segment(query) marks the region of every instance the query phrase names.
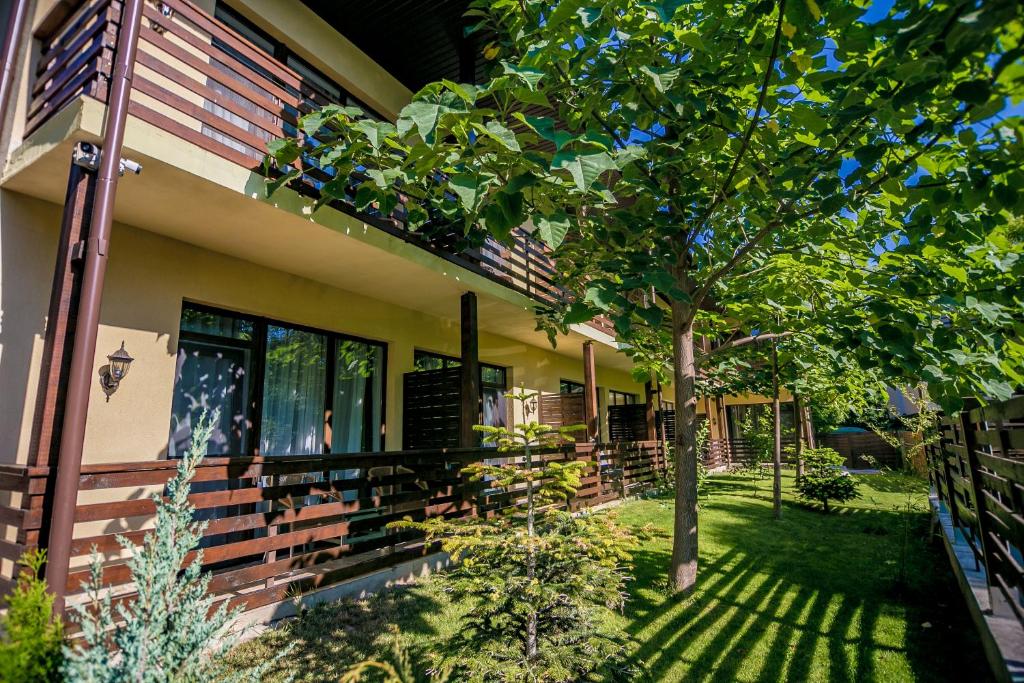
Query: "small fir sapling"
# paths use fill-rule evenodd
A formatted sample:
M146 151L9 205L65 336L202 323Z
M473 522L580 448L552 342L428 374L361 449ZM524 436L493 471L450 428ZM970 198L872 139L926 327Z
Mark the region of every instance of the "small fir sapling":
M842 469L845 459L832 448L804 449L805 473L796 479L796 488L801 498L821 502L825 513L829 512L829 501L844 502L857 498L859 494L856 480Z
M65 647L64 679L73 683L117 683L128 680L139 683L259 681L275 658L259 664L246 671L230 671L224 658L235 642L233 635L225 632L230 621L239 613L222 602L214 608L215 597L207 592L210 576L202 572L203 550L197 549L207 524L193 520L194 508L188 500L190 483L204 455L218 417L216 410L208 420L205 411L193 429L190 446L179 462L176 475L168 482L166 498L154 493L156 524L139 547L121 536L118 541L132 555L127 563L137 592L131 600L114 604L109 589L103 586L103 559L94 549L89 580L82 585L89 600L74 607L82 641ZM186 564L190 551L196 555Z
M495 444L508 461L501 464L478 463L462 470L473 481L485 481L489 490L499 489L513 502L494 516L447 519L439 517L420 522L406 520L390 526L425 531L428 542L437 540L458 564L437 579L470 607L454 648L441 663L453 666L471 680L579 680L598 668L612 666L622 651L622 635L610 629L601 611L623 606L626 574L622 566L636 541L607 514L584 513L572 515L563 508L581 486L581 476L592 465L585 462L556 462L535 458L535 448L553 444L583 426L554 428L531 421L510 428L478 426L485 442ZM522 391L507 396L523 405L533 394Z

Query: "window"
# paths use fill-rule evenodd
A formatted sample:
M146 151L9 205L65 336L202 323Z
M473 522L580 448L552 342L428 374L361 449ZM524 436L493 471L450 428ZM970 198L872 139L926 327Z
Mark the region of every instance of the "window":
M580 394L584 393L584 385L574 381L562 379L560 382L560 394Z
M304 328L185 303L182 314L168 451L169 457L177 457L187 448L191 430L202 410L221 410L208 453L222 455L262 454L273 456L382 451L386 351L384 345L329 332Z
M507 388L507 369L499 366L481 363L481 378L482 424L493 426L507 426L507 403L505 395ZM457 368L461 366L461 360L455 357L422 350L414 350L414 363L415 371L425 371Z
M638 403L638 396L632 393L609 390L609 401L612 406L627 405L634 405Z

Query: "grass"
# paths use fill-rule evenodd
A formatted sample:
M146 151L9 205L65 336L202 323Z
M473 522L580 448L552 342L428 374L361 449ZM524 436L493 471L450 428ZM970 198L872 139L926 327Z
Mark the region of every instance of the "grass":
M638 527L651 526L657 533L635 554L629 602L624 614L613 617L629 636L629 660L644 671L643 679L665 681L894 681L983 680L989 669L942 550L929 542L926 485L916 477L888 474L860 476L861 497L827 515L793 500L790 476L786 476L783 520L771 519L770 481L760 482L757 493L749 477L733 475L710 476L700 515L700 577L694 594L683 600L667 592L664 577L671 549L672 502L658 499L631 501L618 508L619 521ZM460 611L432 581L410 589L392 591L362 602L351 601L321 606L240 647L234 655L239 663L268 657L290 642L294 647L277 674L294 673L297 681L334 681L352 664L368 657L386 656L397 637L419 651L439 650L458 627Z

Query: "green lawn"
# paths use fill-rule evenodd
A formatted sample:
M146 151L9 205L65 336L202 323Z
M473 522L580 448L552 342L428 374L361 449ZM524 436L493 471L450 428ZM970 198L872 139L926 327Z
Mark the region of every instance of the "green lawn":
M698 590L687 600L672 597L665 589L664 577L670 549L671 502L656 499L633 501L619 507L620 521L640 527L651 524L660 532L635 554L631 599L619 620L629 636L631 661L646 673L640 679L674 681L834 681L984 680L989 671L942 549L929 543L926 486L920 479L892 474L860 477L862 497L827 516L792 500L789 476L783 520L772 521L769 482L764 480L756 497L749 477L731 475L711 476L700 516L701 564ZM390 651L397 625L403 639L422 651L437 650L458 625L459 609L429 582L411 589L390 592L367 601L322 606L239 648L238 661L254 661L294 642L295 648L282 665L303 681L334 681L353 662ZM906 582L898 582L902 539L906 538Z

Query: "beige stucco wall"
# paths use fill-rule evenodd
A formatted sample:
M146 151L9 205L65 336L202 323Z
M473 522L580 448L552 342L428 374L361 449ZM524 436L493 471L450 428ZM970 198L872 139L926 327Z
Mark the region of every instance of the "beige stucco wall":
M145 460L164 457L168 433L181 305L183 299L383 341L389 346L386 396L387 448L401 448L401 376L412 369L414 348L456 355L459 350L459 320L444 319L372 299L120 224L114 228L94 366L98 369L123 340L135 359L128 377L108 403L96 381L93 385L85 449L85 462ZM2 271L3 326L0 332L0 391L5 398L0 427L0 459L26 463L60 210L56 205L4 191L0 204ZM545 392L557 392L560 379L583 381L582 363L549 350L545 337L538 333L537 347L494 334L480 333L480 360L509 368L510 383ZM625 372L598 367L597 380L604 393L611 389L642 394L643 390Z

